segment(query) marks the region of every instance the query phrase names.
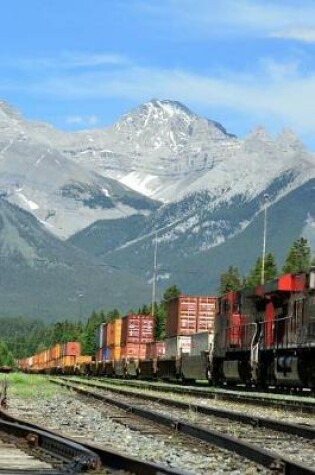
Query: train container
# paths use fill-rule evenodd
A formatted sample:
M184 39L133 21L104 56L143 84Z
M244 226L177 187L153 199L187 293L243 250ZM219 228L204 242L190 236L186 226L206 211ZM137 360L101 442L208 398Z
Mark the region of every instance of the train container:
M115 346L120 346L121 342L122 321L121 317L107 324L106 339L106 346L110 347Z
M121 345L123 348L127 344L143 344L148 343L154 341L154 335L155 319L153 316L145 315L133 314L129 314L122 319L121 336Z
M98 348L96 351L96 353L95 357L96 361L100 361L101 363L102 359L102 348Z
M167 312L166 323L166 337L172 337L178 335L190 335L199 332L213 330L217 303L217 298L213 297L200 297L182 295L169 301L166 308Z
M62 357L58 358L56 366L61 368L68 367L72 367L75 365L76 361L76 356L64 355L66 356L60 356Z
M92 356L86 355L80 355L75 357L75 361L76 365L87 364L93 363L92 362Z
M62 355L62 346L61 344L57 344L51 348L50 355L50 359L53 360L60 358Z
M141 359L145 359L146 353L146 346L145 344L133 343L127 343L126 345L121 347L121 351L120 356L122 358L130 358Z
M68 342L63 344L62 347L62 356L79 356L81 353L81 346L79 342L73 341L72 342Z
M97 353L96 360L99 361L105 361L110 359L110 351L108 347L98 348Z
M106 323L101 323L97 329L96 334L96 344L97 348L102 348L106 346L107 336L107 332L108 324Z
M210 332L204 332L198 333L191 335L191 349L190 354L193 356L197 356L201 354L203 352L207 352L212 350L214 339L214 332L212 331Z
M112 361L120 359L121 353L121 347L116 345L117 346L113 346L109 348L108 347L109 352L109 356L108 359Z
M173 336L175 337L166 338L165 341L165 357L169 358L172 357L178 357L182 355L183 353L187 353L189 354L191 350L191 336Z
M165 342L163 341L158 341L154 342L146 343L146 359L155 359L159 357L163 357L165 354Z

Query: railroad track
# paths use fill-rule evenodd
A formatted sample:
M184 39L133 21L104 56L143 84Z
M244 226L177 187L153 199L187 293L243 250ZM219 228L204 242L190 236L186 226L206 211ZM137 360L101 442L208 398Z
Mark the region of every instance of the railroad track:
M140 392L136 394L125 389L109 387L101 387L97 384L89 382L70 382L64 379L53 380L80 393L120 408L127 412L166 427L174 429L179 433L184 434L212 445L232 451L269 469L276 473L304 475L314 474L315 450L314 442L315 434L314 428L306 427L296 424L287 424L264 418L254 418L247 415L189 404L155 396ZM93 386L93 391L82 386Z
M188 395L196 397L220 400L226 401L250 403L256 405L288 410L295 412L311 414L315 414L315 398L310 395L306 396L300 396L276 393L265 393L247 390L239 388L235 389L231 389L207 387L190 386L161 382L138 380L123 380L115 378L106 378L106 380L118 386L125 386L138 387L144 389L146 388L151 390L177 394ZM101 381L105 381L102 377Z
M3 411L0 411L0 474L13 475L45 475L76 474L95 471L99 474L107 475L116 473L130 475L188 475L181 470L175 470L152 463L143 462L128 456L86 443L80 443L37 425L14 417Z

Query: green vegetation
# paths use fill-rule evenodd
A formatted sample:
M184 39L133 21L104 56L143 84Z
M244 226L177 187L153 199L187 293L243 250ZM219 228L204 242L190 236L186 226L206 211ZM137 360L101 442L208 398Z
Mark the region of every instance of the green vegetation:
M219 291L220 295L222 295L230 291L235 291L241 288L242 284L240 274L240 272L238 268L231 266L229 266L228 271L220 275L220 282Z
M36 397L46 399L48 399L55 394L60 393L60 387L49 382L48 378L44 376L40 375L35 375L19 373L12 373L8 374L0 374L0 392L5 380L7 384L7 396L9 401L11 397L32 398L36 393Z
M283 272L287 273L291 273L307 271L311 265L311 250L309 244L305 238L301 237L295 241L290 249L283 267Z

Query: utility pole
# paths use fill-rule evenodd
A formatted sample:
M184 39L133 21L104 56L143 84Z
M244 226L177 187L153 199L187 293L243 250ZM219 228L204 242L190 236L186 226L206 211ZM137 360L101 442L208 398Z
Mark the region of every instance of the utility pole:
M264 194L264 218L263 237L263 244L262 257L261 276L261 285L264 285L265 281L265 265L266 245L267 223L267 205L269 200L269 196L268 194Z
M152 302L151 315L154 316L154 310L156 298L156 288L157 268L157 243L158 245L157 238L157 232L155 235L154 251L153 268L152 287Z

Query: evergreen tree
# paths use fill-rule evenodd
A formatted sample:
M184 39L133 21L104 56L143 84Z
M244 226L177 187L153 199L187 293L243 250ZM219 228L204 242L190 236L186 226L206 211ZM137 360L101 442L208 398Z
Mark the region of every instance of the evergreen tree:
M179 296L181 293L180 289L175 285L174 285L165 290L163 295L163 299L160 304L156 306L154 314L156 318L155 336L156 340L164 339L165 335L165 328L166 310L166 306L167 302Z
M7 344L2 340L0 340L0 366L13 366L14 364L14 359L12 354L9 350Z
M311 263L311 250L307 240L302 237L295 241L289 251L283 267L283 273L291 273L304 272L309 270Z
M248 276L246 280L246 285L250 287L258 285L261 283L261 275L262 263L262 259L260 256L256 261L256 262L250 271Z
M275 258L272 253L268 253L265 258L265 263L264 272L265 280L266 282L272 280L276 278L278 274L277 266Z
M264 264L264 281L267 282L274 279L278 274L276 262L275 258L272 253L269 252L265 257ZM250 271L248 276L246 280L246 285L252 287L250 286L255 286L261 284L262 268L262 258L258 257L255 264Z
M178 286L174 285L166 289L163 295L163 301L164 303L175 298L179 296L181 292L177 287Z
M241 278L240 275L238 268L231 266L230 265L227 272L221 274L220 279L220 285L219 289L220 295L222 295L230 291L235 291L241 288L242 284Z

